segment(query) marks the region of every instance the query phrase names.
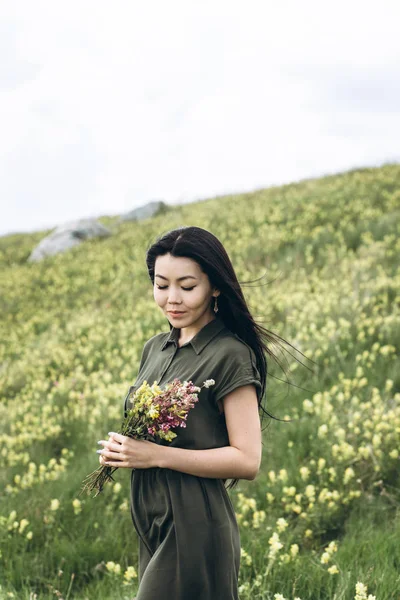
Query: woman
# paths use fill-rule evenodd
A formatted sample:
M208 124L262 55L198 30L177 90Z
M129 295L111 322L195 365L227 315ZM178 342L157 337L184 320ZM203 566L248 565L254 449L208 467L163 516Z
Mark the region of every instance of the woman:
M109 441L104 441L99 463L131 469L131 516L139 538L139 588L137 600L237 600L240 556L240 534L233 507L227 491L241 479L254 480L260 468L262 448L259 408L268 414L261 405L267 377L267 364L264 352L270 353L262 340L269 332L253 321L230 260L221 242L210 232L198 227L184 227L168 232L149 248L146 259L148 271L154 290L154 299L169 321L170 332L153 335L144 345L137 380L130 390L138 388L145 381L163 386L174 379L189 380L199 386L211 378L216 384L201 389L199 400L188 415L185 428L179 428L173 442L136 440L110 431ZM128 392L123 408L126 416ZM226 479L233 479L229 487L225 487Z

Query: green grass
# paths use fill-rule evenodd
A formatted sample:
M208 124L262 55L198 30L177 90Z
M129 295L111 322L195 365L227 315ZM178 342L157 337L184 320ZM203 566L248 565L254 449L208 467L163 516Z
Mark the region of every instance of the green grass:
M123 397L136 376L143 343L159 331L168 331L168 324L154 302L145 263L145 250L163 232L182 225L197 225L212 231L226 247L241 282L267 274L259 286L242 286L252 313L263 325L289 341L315 363L288 349L313 372L300 365L286 353L277 357L290 367L288 386L284 373L272 359L268 360L269 374L265 403L276 417L293 419L290 424L271 420L263 433L263 465L256 481L243 481L231 494L240 527L243 553L240 572L241 600L274 600L277 593L287 600L354 600L359 581L379 600L400 599L399 443L400 439L400 282L399 263L400 165L390 164L377 168L360 169L235 196L213 198L173 208L147 221L116 224L116 218L104 216L101 221L112 228L112 237L85 242L67 252L34 264L26 261L31 251L49 231L0 237L1 294L0 299L0 447L2 466L0 473L0 598L30 599L131 600L137 592L137 577L124 586L123 577L128 565L137 569L138 546L129 511L129 472L123 468L115 474L116 487L109 486L97 499L79 495L83 478L98 466L97 442L121 422ZM336 545L327 562L320 561L330 542ZM107 571L109 560L120 565L120 575ZM274 559L270 552L274 539L280 544ZM80 513L72 501L81 500Z

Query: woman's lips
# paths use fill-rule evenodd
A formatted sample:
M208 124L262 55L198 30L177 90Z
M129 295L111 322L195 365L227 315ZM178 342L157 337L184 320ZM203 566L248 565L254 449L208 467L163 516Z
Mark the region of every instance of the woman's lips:
M170 314L173 316L179 316L185 314L184 312L177 312L169 311L169 315Z

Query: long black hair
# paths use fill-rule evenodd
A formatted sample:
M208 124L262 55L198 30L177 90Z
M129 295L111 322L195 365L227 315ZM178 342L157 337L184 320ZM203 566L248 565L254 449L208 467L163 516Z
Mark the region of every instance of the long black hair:
M224 247L217 237L207 230L196 226L183 226L176 229L171 230L159 237L147 250L146 261L149 276L153 286L156 257L170 253L173 257L185 257L194 260L208 277L211 285L220 291L218 298L218 316L223 322L226 327L236 334L254 350L261 381L261 389L258 399L258 407L262 412L261 425L266 414L273 419L283 421L267 411L262 402L266 389L268 366L265 354L277 362L282 369L286 372L278 359L271 351L270 346L275 344L283 348L282 341L294 348L291 344L253 320L240 286L257 280L239 283L230 259ZM227 489L234 487L239 480L233 479ZM170 330L173 325L169 322Z

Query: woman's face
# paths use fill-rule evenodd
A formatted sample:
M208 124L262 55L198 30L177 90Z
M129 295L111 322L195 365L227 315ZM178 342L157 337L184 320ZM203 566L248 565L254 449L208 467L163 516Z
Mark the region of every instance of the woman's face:
M175 257L169 254L157 257L155 263L154 292L154 299L172 325L178 328L187 327L194 323L203 316L213 317L212 302L212 296L219 293L211 287L208 276L201 269L197 262L189 258L183 257ZM179 311L181 315L173 315L170 311Z

